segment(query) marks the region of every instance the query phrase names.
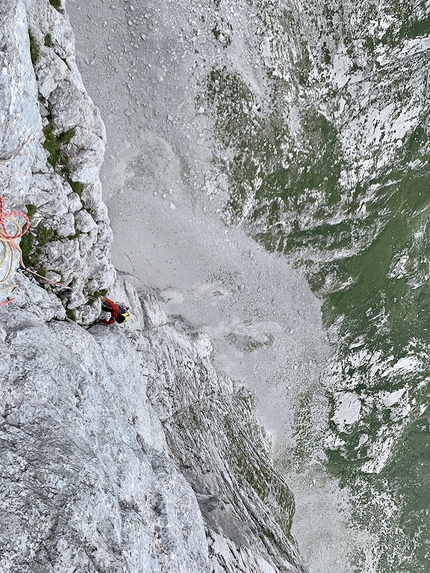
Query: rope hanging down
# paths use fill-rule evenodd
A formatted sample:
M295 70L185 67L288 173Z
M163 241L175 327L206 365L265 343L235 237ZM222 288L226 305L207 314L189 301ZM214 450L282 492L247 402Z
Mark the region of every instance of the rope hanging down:
M4 285L9 279L13 272L17 254L18 252L20 266L26 271L39 278L55 286L69 290L94 301L103 297L94 297L83 293L67 285L54 281L35 272L24 265L22 257L22 252L19 246L15 241L23 236L28 230L30 226L30 220L27 215L19 211L6 213L4 211L4 204L2 196L0 196L0 241L3 251L1 255L0 266L0 273L3 266L7 265L3 275L0 279L0 285ZM0 286L0 291L9 290L13 291L18 285ZM13 298L0 303L0 307L6 305L17 299ZM25 220L24 228L22 228L16 218L21 218ZM12 234L8 231L7 224L14 227L15 233Z

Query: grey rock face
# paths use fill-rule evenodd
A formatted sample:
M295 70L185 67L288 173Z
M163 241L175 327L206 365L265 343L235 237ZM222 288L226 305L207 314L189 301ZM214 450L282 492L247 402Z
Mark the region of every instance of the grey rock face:
M146 379L135 350L119 331L100 328L93 336L77 326L59 321L47 323L25 311L15 308L13 313L5 309L1 317L5 336L1 343L2 364L0 371L1 494L0 563L3 572L66 571L180 571L184 573L209 571L208 553L202 520L194 494L170 458L161 425L146 397Z
M2 24L0 34L2 45L1 59L2 71L0 78L0 156L2 171L5 164L13 159L30 141L34 139L40 126L40 118L37 106L37 95L33 71L29 55L29 38L25 7L23 1L5 0L0 7L0 16Z
M66 321L66 309L55 294L44 289L20 270L9 281L17 284L15 303L0 307L0 566L3 573L94 572L166 573L245 572L306 572L290 532L294 503L287 485L271 466L268 455L268 438L253 418L251 397L239 386L217 375L211 361L211 341L180 320L166 316L154 294L136 291L129 283L117 284L115 295L131 304L132 317L124 328L97 325L88 330ZM74 61L73 35L64 13L44 0L5 0L0 7L3 69L0 88L0 177L7 210L27 209L32 218L31 235L21 241L26 264L50 278L74 286L67 305L83 323L90 323L99 311L99 305L89 306L83 293L110 287L116 275L110 261L111 232L98 174L104 151L104 130L101 118L86 94ZM0 291L1 303L9 291Z
M176 317L171 319L159 311L158 301L149 294L140 294L144 316L145 330L135 324L131 326L133 343L144 358L148 374L148 396L163 423L169 447L179 468L195 492L204 519L208 537L211 562L214 571L306 571L290 532L294 508L293 496L283 478L274 470L269 458L270 439L254 418L252 397L244 388L223 377L219 377L212 364L210 340Z
M64 310L54 297L22 277L17 306L0 308L1 331L0 406L0 492L2 524L0 531L1 571L96 571L167 572L244 571L249 572L306 571L289 532L294 504L288 487L272 468L267 456L267 438L253 417L251 396L231 382L218 377L207 354L210 349L208 338L189 331L179 321L169 322L152 295L141 294L142 308L137 293L127 284L134 317L125 334L119 327L95 326L89 331L63 321ZM33 312L32 300L37 300L40 312Z
M77 292L98 292L112 285L115 275L110 259L111 232L109 228L107 210L102 200L99 170L103 160L105 144L105 129L99 114L86 92L74 60L74 35L64 12L57 10L46 0L23 1L5 1L1 8L3 26L1 32L4 46L0 96L0 117L3 127L0 131L0 175L7 211L18 209L31 213L32 221L30 233L22 241L25 265L40 274L54 273L60 276L63 284L69 285ZM75 296L72 304L77 319L92 321L98 312L98 305L92 310L80 308L85 301L82 296L78 305Z

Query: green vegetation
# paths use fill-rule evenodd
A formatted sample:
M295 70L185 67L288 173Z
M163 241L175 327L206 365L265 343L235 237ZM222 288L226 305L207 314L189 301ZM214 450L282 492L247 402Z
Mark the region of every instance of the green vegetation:
M20 243L20 247L22 255L23 262L26 267L31 266L33 259L31 258L31 254L33 250L34 239L34 235L29 231L22 237Z
M54 240L59 239L58 234L54 230L44 227L40 227L37 234L38 236L38 242L40 247L44 246L53 239Z
M39 47L33 34L30 28L28 31L29 36L30 48L30 55L33 66L35 66L39 56Z
M46 34L45 37L44 41L44 45L47 47L52 47L52 38L50 34Z
M98 291L94 291L93 293L90 293L86 296L90 297L86 304L90 306L92 306L96 300L97 299L101 297L105 297L107 294L108 290L106 289L102 289Z
M324 116L311 106L302 112L300 118L302 127L299 143L295 140L283 118L285 107L282 101L282 84L273 94L272 99L262 109L251 88L239 73L230 71L225 67L213 69L208 78L208 98L210 107L214 110L216 132L230 155L228 164L223 163L223 158L219 160L221 170L227 170L230 178L230 198L227 208L228 216L231 221L240 221L246 214L257 231L260 221L264 221L264 243L270 250L277 249L291 252L297 245L292 243L297 239L299 248L303 247L303 240L320 241L323 234L325 242L332 238L315 225L315 235L303 237L299 228L299 221L312 215L316 219L324 221L332 208L340 202L339 178L344 164L337 130ZM297 234L290 234L287 242L284 231L279 222L287 216ZM348 229L339 229L339 243L342 247L349 238ZM256 209L251 213L248 208L252 201ZM267 234L267 228L273 229Z
M28 216L31 221L37 211L37 207L31 204L27 204L29 205L26 205L27 212L27 216Z
M331 56L330 51L325 41L322 46L322 58L323 60L326 65L330 65L331 63Z
M75 233L70 235L67 237L69 240L73 240L78 238L82 233L79 229L78 230L75 223Z
M32 261L31 254L33 250L34 240L34 234L29 230L21 239L20 243L20 247L22 254L23 261L25 266L29 266L31 261ZM33 204L29 204L25 206L27 210L27 215L31 221L37 211L37 209Z
M68 178L67 180L73 191L79 195L81 198L84 187L84 184L78 181L72 181L72 180Z
M256 93L243 75L224 67L213 68L207 80L207 109L211 109L222 151L217 155L217 167L229 177L230 200L227 211L228 221L248 223L248 229L268 250L281 252L303 267L314 293L321 298L324 324L339 347L324 375L329 377L328 408L336 404L329 393L341 389L355 394L361 405L359 422L342 427L328 421L328 427L342 443L327 451L329 470L357 496L355 511L376 536L386 533L387 545L381 547L378 571L423 572L428 570L430 520L427 509L430 489L428 411L429 378L428 343L430 304L430 198L430 146L427 110L419 111L384 169L383 143L391 141L387 122L369 160L376 163L372 175L360 176L362 157L358 154L351 165L349 152L344 154L341 143L349 132L348 120L366 112L357 99L348 102L344 118L334 121L330 100L339 101L340 93L331 89L315 106L313 89L308 100L306 90L300 91L306 104L298 103L293 117L281 103L284 96L293 92L286 79L271 76L272 83L263 101L256 103ZM360 28L347 25L329 2L324 5L324 36L330 40L316 46L322 71L331 64L331 55L342 41L352 62L351 72L363 66L353 40L361 37L367 62L374 75L374 99L368 106L381 109L389 100L396 108L392 118L399 117L419 93L418 69L425 70L426 58L414 52L414 65L409 56L390 67L380 69L379 53L390 54L389 45L406 55L406 40L425 37L430 19L413 4L393 0L387 3L390 27L372 35L366 21L377 17L375 4L366 14ZM313 433L316 392L312 389L300 396L293 427L296 433L294 451L288 462L297 472L312 459L316 448L323 450L322 438ZM308 71L316 66L297 46L298 62L291 71L291 84L312 85L313 80ZM378 475L364 475L359 468L384 453L385 444L391 448L391 458ZM236 460L240 472L251 484L256 471L243 455ZM385 406L380 397L405 389L397 405ZM385 502L391 503L389 520L384 512ZM264 479L256 485L264 496ZM237 345L243 341L232 335L229 340Z
M81 198L84 188L84 184L81 182L72 180L70 177L70 170L69 166L70 162L70 158L64 149L71 141L75 134L75 128L70 129L57 135L54 134L54 129L53 125L50 121L44 128L45 141L43 145L49 154L48 161L53 168L62 175L69 184L73 191Z
M67 163L69 159L65 159L66 156L63 157L63 147L69 143L75 134L75 129L73 128L66 131L56 136L53 131L53 127L52 123L48 123L43 129L45 137L44 148L48 151L49 155L48 161L54 169L56 168L61 159Z
M68 308L66 310L66 316L71 320L75 322L76 322L76 315L75 310Z
M62 8L62 0L49 0L50 3L56 10L60 11Z
M61 171L64 176L68 179L70 174L70 156L63 152L61 155L61 160L62 164Z
M34 269L40 268L39 265L40 256L42 255L43 247L49 242L60 239L57 232L51 229L42 226L35 229L32 229L23 236L20 243L20 247L21 249L23 262L25 266ZM37 272L41 274L39 270Z
M53 168L56 169L61 166L60 172L69 184L74 192L78 194L81 198L84 188L84 184L78 181L73 181L70 177L69 165L70 161L69 156L64 152L64 147L69 144L75 133L74 127L57 135L54 134L54 129L52 123L48 123L44 128L45 141L43 145L49 154L48 161Z

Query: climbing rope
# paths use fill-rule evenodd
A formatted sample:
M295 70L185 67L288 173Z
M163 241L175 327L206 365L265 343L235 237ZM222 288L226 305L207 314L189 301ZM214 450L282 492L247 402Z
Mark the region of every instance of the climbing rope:
M95 297L83 293L67 285L52 280L26 267L23 261L21 248L15 241L23 236L28 230L30 226L30 221L27 215L19 211L6 213L4 211L4 204L2 196L0 196L0 241L2 249L2 253L0 263L0 271L5 266L4 274L0 279L0 285L4 285L10 278L13 272L17 255L19 256L19 263L23 270L49 283L54 286L69 290L94 301L104 297ZM9 290L13 291L18 286L17 284L0 287L0 291ZM3 302L0 302L0 306L6 305L16 300L14 297ZM21 218L25 220L25 224L23 229L16 218ZM12 234L8 231L7 224L14 227L15 232Z
M27 215L19 211L6 213L4 211L4 204L2 196L0 196L0 240L2 251L0 263L0 271L5 267L3 276L0 279L0 285L4 285L10 278L14 269L16 258L16 253L19 252L20 263L22 259L21 251L18 245L15 241L24 235L28 230L30 226L30 221ZM9 290L13 291L18 285L0 286L0 291ZM0 307L6 305L17 299L13 298L0 303ZM26 221L23 229L17 219L21 218ZM11 233L8 229L8 225L13 227L15 232Z

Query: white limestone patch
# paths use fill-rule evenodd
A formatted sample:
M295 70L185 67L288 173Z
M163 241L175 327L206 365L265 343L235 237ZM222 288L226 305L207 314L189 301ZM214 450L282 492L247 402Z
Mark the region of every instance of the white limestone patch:
M390 407L399 402L401 398L402 398L406 391L406 387L401 389L393 392L385 392L381 393L380 399L381 401L385 407Z
M391 366L384 370L381 375L385 377L389 377L400 374L404 375L411 374L415 374L422 370L422 364L420 359L416 356L412 355L413 356L406 356L401 358Z
M400 56L405 57L405 56L409 57L413 56L422 52L426 52L430 50L430 37L420 37L419 38L411 39L405 41L402 49L400 52Z
M334 413L331 419L332 419L341 433L347 430L349 426L356 423L360 418L360 414L362 406L360 398L356 394L348 392L349 393L339 393L335 395L336 405Z
M352 65L352 61L346 52L346 49L343 45L343 49L339 50L333 57L331 80L336 86L339 90L341 88L350 81L350 70Z

